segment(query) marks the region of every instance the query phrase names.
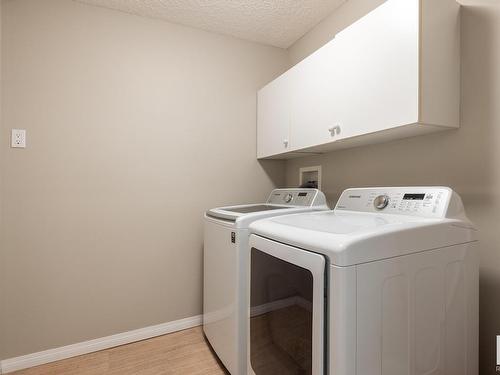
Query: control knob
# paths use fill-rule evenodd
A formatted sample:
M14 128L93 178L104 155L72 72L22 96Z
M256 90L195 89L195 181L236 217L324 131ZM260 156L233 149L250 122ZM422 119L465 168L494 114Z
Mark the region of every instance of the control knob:
M374 200L374 207L379 210L381 210L388 206L390 199L387 195L378 195Z
M294 196L290 193L289 193L285 195L284 198L285 203L290 203L292 201L293 197Z

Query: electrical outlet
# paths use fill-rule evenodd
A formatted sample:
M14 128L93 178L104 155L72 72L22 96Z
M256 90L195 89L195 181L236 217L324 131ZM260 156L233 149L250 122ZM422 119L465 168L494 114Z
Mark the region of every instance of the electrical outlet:
M12 129L11 138L11 147L14 148L26 148L26 130L24 129Z

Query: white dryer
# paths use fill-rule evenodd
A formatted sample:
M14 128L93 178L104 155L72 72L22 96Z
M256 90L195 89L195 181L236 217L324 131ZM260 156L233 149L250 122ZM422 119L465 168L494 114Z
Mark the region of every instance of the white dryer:
M452 375L478 375L478 269L476 231L465 215L461 199L451 189L443 187L409 187L405 188L374 188L350 189L343 192L334 211L291 215L261 220L250 225L251 236L249 245L251 260L250 283L249 353L248 372L260 375L282 374L379 375L429 374Z
M249 235L248 226L256 220L288 214L318 210L329 210L324 194L316 189L277 189L272 191L266 203L232 206L212 209L206 212L205 217L204 244L204 275L203 330L212 347L228 371L233 375L241 375L246 374L247 359L247 329L248 271L249 267L248 246Z

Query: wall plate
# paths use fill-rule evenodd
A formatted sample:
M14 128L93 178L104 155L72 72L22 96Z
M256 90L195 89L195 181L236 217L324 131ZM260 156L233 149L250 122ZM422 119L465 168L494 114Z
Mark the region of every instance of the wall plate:
M12 129L11 134L11 147L14 148L26 148L26 130L24 129Z

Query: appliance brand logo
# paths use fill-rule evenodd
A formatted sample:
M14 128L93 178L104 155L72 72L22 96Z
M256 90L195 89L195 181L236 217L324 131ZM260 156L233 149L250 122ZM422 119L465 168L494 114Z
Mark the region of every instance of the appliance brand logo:
M352 199L360 199L361 197L361 195L349 195L349 198Z

